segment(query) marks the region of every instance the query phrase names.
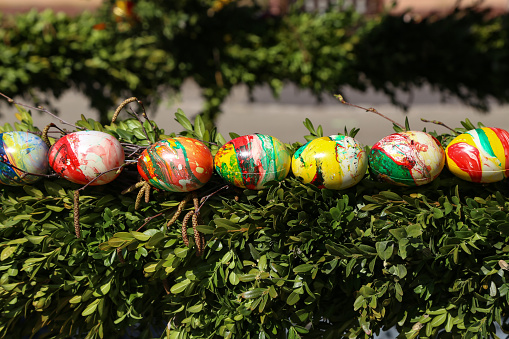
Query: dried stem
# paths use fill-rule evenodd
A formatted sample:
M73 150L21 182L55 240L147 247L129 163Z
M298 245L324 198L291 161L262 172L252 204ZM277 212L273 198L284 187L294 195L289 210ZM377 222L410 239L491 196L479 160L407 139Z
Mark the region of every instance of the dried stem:
M394 124L398 126L404 130L406 130L406 128L402 125L398 123L386 116L377 111L375 108L367 108L353 104L349 103L348 102L344 100L343 96L339 94L335 95L335 97L343 104L344 104L361 109L365 110L367 112L371 112L376 114L388 120Z
M76 125L69 123L66 121L60 118L48 110L41 106L36 107L29 105L17 102L15 100L0 92L0 96L4 97L10 103L21 106L31 109L37 110L45 113L51 116L55 119L59 121L61 123L75 128L81 130L85 129L84 128L76 126Z

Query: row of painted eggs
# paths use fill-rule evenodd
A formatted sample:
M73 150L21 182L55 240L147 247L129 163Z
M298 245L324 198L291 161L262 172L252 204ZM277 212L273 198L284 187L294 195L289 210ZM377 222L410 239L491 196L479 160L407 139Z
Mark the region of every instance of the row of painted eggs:
M444 151L437 139L424 132L410 131L392 134L377 142L368 154L356 140L347 136L337 135L314 139L297 150L292 156L283 143L271 136L256 134L235 138L221 147L213 159L208 147L201 141L185 137L177 137L159 141L143 151L137 162L140 175L157 189L176 192L186 192L198 189L210 180L214 169L226 182L242 188L261 189L269 182L283 180L291 169L295 176L305 183L311 183L321 188L342 189L354 186L362 179L368 168L380 180L398 185L415 186L429 183L439 175L446 163L452 173L465 180L482 183L496 182L509 176L509 133L503 129L483 127L460 135L451 141ZM60 176L79 184L103 185L112 181L119 175L119 169L125 162L124 150L118 140L107 133L96 131L81 131L65 135L49 148L37 135L27 132L8 132L0 134L0 182L9 185L20 185L34 183L40 177L29 173L42 175L47 173L50 167Z

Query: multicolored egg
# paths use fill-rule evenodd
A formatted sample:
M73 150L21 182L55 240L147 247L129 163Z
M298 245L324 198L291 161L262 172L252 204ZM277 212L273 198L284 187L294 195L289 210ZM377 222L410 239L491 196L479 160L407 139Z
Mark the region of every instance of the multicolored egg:
M0 155L1 159L0 166L0 183L14 186L27 184L31 184L37 181L41 177L34 175L27 175L27 173L38 174L47 174L48 170L48 147L42 139L38 136L29 132L21 131L14 131L12 132L5 132L0 134Z
M455 175L462 179L473 182L480 183L490 183L499 181L509 176L509 133L505 130L498 128L492 128L484 127L468 131L458 136L453 139L446 148L446 160L449 170Z
M300 179L303 183L310 183L315 185L320 188L325 188L339 190L348 188L353 186L360 182L366 172L368 163L366 153L362 146L352 137L341 135L335 135L328 137L323 137L312 140L301 147L296 151L292 158L292 171L296 177Z
M157 188L162 190L174 192L188 192L198 189L206 184L210 179L213 173L213 158L209 149L203 142L195 139L184 137L176 137L159 141L144 150L138 160L138 170L141 176L152 185Z
M68 134L62 137L53 144L49 151L49 164L56 173L62 177L72 182L84 185L92 182L91 185L101 185L106 184L114 180L119 174L116 169L124 163L125 158L124 151L119 141L111 135L104 132L96 131L80 131Z
M426 184L435 179L441 172L445 163L445 154L438 140L429 134L424 132L416 131L407 131L390 135L377 142L372 148L368 156L369 165L371 173L379 179L379 180L402 186L418 186Z
M221 177L234 186L256 190L264 188L269 181L281 181L286 177L290 169L291 163L291 156L285 145L277 139L271 136L260 134L253 134L239 137L232 140L227 143L220 148L214 158L214 165L217 172Z

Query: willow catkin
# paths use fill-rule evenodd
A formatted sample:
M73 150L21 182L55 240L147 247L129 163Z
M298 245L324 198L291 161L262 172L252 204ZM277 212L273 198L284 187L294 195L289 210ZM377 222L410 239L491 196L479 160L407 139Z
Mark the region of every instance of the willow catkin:
M191 195L187 194L184 198L179 204L176 211L172 217L168 222L166 226L168 228L176 221L182 212L185 206L190 199L191 197Z
M192 215L194 215L194 211L189 211L184 217L184 218L182 222L182 233L183 241L186 246L189 246L189 241L187 233L187 224Z
M145 203L149 203L150 199L151 186L150 185L147 181L144 185L145 189Z
M116 251L118 257L120 262L123 263L125 263L125 261L124 257L122 253L122 249L121 248L117 248Z
M122 109L128 104L135 101L139 101L138 100L136 97L132 97L125 100L118 106L113 115L111 123L114 123Z
M142 180L140 181L126 189L121 192L122 195L125 194L129 193L145 185L146 180Z
M135 203L135 210L137 210L139 208L141 201L144 196L146 187L144 184L140 189L137 195L137 197Z
M201 256L203 252L202 242L202 235L198 230L197 228L198 224L198 215L195 213L193 213L192 218L192 222L194 234L195 242L197 248L197 252L196 254L197 256Z
M52 123L49 123L43 130L41 136L42 140L45 142L48 147L51 147L51 144L48 137L48 132L51 127L56 126Z
M79 196L79 190L75 190L74 193L74 213L73 218L74 216L74 221L75 233L77 238L81 238L81 233L79 221Z

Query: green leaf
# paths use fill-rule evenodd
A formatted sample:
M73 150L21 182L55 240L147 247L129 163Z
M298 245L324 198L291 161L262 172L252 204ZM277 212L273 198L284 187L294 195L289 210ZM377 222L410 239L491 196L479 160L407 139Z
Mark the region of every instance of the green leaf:
M198 313L202 311L204 306L204 304L202 303L198 303L200 304L197 304L187 308L186 311L190 312L191 313Z
M292 291L288 297L286 301L287 304L291 306L297 303L300 299L300 294L295 291Z
M375 246L377 251L378 256L383 260L387 260L391 258L394 249L394 245L392 241L380 241L382 242L377 242Z
M193 131L193 127L191 123L185 115L185 113L179 108L175 114L175 118L178 123L187 130L189 131Z
M236 273L232 271L229 276L229 282L233 285L238 285L240 281L239 277Z
M100 300L101 299L96 299L90 303L83 311L81 314L82 316L86 316L90 315L96 311L98 304Z
M17 247L18 246L6 246L2 251L0 255L0 261L3 261L7 259L16 251Z
M304 273L310 271L312 268L313 270L314 265L310 264L301 264L293 269L294 272L297 273Z
M205 131L205 126L203 121L200 115L197 115L194 122L195 123L194 130L194 131L198 138L203 139L203 138Z
M170 292L173 294L178 294L184 291L191 282L189 279L186 279L174 285L170 288Z
M245 299L252 299L257 298L261 296L265 293L268 292L267 289L263 288L254 288L254 289L246 291L240 294L241 297Z
M441 325L446 321L448 315L447 311L446 313L441 314L434 317L431 322L431 326L433 327L437 327Z

